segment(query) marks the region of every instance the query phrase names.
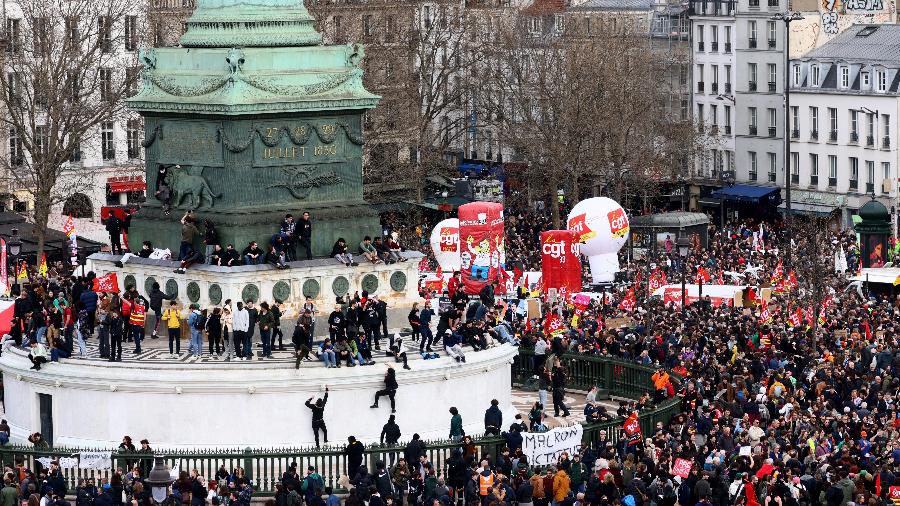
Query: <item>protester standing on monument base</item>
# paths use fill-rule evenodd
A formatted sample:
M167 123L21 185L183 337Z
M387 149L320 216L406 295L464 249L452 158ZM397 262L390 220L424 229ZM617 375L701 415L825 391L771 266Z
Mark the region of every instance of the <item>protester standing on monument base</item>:
M311 242L312 226L309 212L303 212L301 218L295 227L295 232L300 246L304 248L307 261L312 259L311 245L312 246Z
M247 333L249 328L250 316L242 301L236 302L236 310L233 316L233 336L235 351L238 360L250 360L251 354L249 339Z
M328 444L327 429L324 419L324 411L328 398L329 389L326 384L325 391L325 395L316 401L314 405L311 401L314 397L310 397L305 404L312 412L311 422L315 441L316 448L320 447L319 431L321 430L324 443Z
M178 260L181 261L186 259L193 248L193 244L195 239L200 233L195 224L196 219L193 214L193 210L188 210L181 219L181 242L179 252Z

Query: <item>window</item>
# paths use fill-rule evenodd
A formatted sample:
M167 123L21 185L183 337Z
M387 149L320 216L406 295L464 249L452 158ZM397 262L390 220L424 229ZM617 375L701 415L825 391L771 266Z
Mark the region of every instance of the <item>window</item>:
M731 118L732 111L731 110L731 106L725 105L724 108L724 126L726 134L731 134L731 127L732 123Z
M23 145L21 139L18 135L16 128L10 127L8 131L8 140L10 164L13 166L21 166L24 162L24 154Z
M885 92L887 87L886 80L886 73L883 69L876 72L877 84L877 91L881 92Z
M793 85L795 87L800 87L801 83L801 69L800 65L792 65Z
M22 52L21 31L21 19L15 18L8 18L6 21L7 41L6 52L9 54L18 54Z
M874 146L875 138L875 123L874 114L870 113L867 113L867 132L866 145L870 147Z
M850 71L849 67L840 67L841 84L840 86L845 89L850 87Z
M13 72L8 72L6 79L6 86L9 91L8 92L9 96L14 100L21 98L21 79L17 73Z
M748 67L749 85L748 87L749 91L756 91L757 87L757 63L748 63Z
M881 162L883 182L884 180L888 184L882 184L882 193L889 193L891 188L891 177L890 162Z
M819 173L818 158L818 154L810 154L810 180L809 184L812 186L817 186L818 184Z
M689 112L690 102L687 98L682 98L681 101L680 113L680 117L681 121L687 121L689 116Z
M870 74L867 72L863 72L861 75L862 86L865 90L869 89L870 83Z
M34 151L31 153L34 155L38 154L43 155L47 155L50 146L49 129L46 125L35 125L34 142Z
M890 115L883 114L881 115L882 121L882 149L890 149Z
M748 169L749 167L748 179L751 181L757 181L758 175L757 154L754 152L748 152Z
M48 19L43 17L37 17L32 19L33 41L34 51L39 54L43 54L49 50L50 38L50 24Z
M767 21L768 45L769 48L776 48L777 32L777 25L775 21Z
M679 82L680 86L686 86L688 81L688 68L684 65L679 65Z
M777 88L777 68L776 64L771 63L767 64L768 82L768 90L771 92L775 92Z
M125 49L128 51L134 51L137 47L138 34L137 29L137 16L129 15L124 18L124 39Z
M115 160L114 130L114 126L113 122L103 122L101 125L101 154L103 160Z
M710 50L715 52L718 51L718 25L710 25L710 35L711 35L710 39L711 45Z
M712 88L712 93L717 93L718 91L719 78L718 75L719 74L718 69L718 65L710 65L711 74Z
M810 107L810 130L811 128L810 136L812 140L818 139L819 123L818 107Z
M726 25L724 28L724 53L731 53L731 26Z
M697 86L698 92L704 92L704 64L697 64Z
M791 137L795 139L799 137L799 106L791 106Z
M80 45L81 37L79 27L79 18L72 16L65 18L66 41L65 44L67 50L72 51L76 51L80 49Z
M866 166L866 174L867 178L866 183L866 193L869 194L873 193L875 190L875 162L868 160L865 162Z
M748 21L748 44L749 48L757 48L757 21Z
M713 128L718 128L718 106L714 104L710 104L710 116L711 124Z
M777 113L776 109L772 108L767 108L768 124L768 133L769 137L775 137L777 133Z
M334 30L334 35L338 42L339 42L343 39L343 35L342 16L338 15L332 16L332 23Z
M100 45L103 52L107 53L112 51L112 33L111 18L107 16L100 16L98 19L98 42Z
M701 133L704 129L705 117L704 104L697 104L697 117L698 129Z
M799 184L799 153L795 152L791 152L790 160L790 164L791 184Z
M749 135L757 135L757 108L753 107L748 107L749 123Z
M768 161L768 181L771 183L775 183L777 180L777 158L776 153L770 153L767 153Z
M704 25L696 25L695 36L698 44L697 49L701 52L705 50L704 43L704 35L705 29Z
M828 155L829 169L829 174L828 187L836 187L837 183L837 155Z
M372 15L368 14L362 16L362 29L364 37L368 38L372 36Z
M837 112L837 108L828 108L830 130L829 137L829 141L836 142L837 140L838 125Z
M858 111L853 109L849 110L850 120L850 142L858 142Z
M79 141L75 140L73 143L69 156L69 163L76 163L81 162L82 156L81 145Z
M396 18L392 15L385 17L385 29L384 38L385 42L393 42L395 36L394 34L396 30Z
M725 65L724 68L725 87L724 92L729 95L732 91L731 86L731 65Z
M850 171L849 178L849 190L858 190L859 172L859 162L857 157L849 157L849 167Z
M79 102L81 89L79 77L79 73L72 71L67 71L67 81L66 85L68 90L68 96L69 100L75 103Z
M140 119L134 118L127 121L127 155L129 159L139 159L141 154L141 135L142 131Z
M810 86L815 87L819 87L819 69L818 65L812 65L810 68Z
M431 28L432 24L432 6L428 5L423 6L423 22L426 28ZM534 19L536 18L531 18Z
M108 68L101 68L99 72L99 83L101 100L108 101L112 99L112 69Z

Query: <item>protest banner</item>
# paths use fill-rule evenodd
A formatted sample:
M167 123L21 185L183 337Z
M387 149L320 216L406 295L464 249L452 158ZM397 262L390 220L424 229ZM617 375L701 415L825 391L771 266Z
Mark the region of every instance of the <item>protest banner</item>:
M108 469L112 468L111 451L84 451L79 453L80 460L78 468L86 469Z
M568 427L558 427L544 433L523 433L522 450L528 461L532 466L538 466L553 465L557 463L559 455L564 452L568 453L570 458L580 450L582 444L583 428L579 423Z
M688 478L692 465L690 460L681 458L677 458L672 468L672 474L680 477L684 479Z

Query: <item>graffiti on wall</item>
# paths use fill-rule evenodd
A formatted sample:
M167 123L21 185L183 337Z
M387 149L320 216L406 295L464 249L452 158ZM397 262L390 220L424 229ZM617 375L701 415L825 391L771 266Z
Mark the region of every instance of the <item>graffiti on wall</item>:
M811 50L822 45L847 28L855 24L890 23L894 22L894 15L896 11L895 0L821 0L817 4L819 16L807 14L803 20L791 23L791 57L799 57Z

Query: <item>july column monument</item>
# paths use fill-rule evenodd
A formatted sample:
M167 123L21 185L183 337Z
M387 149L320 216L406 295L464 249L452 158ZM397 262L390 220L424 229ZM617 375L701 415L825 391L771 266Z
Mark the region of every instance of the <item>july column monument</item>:
M147 201L133 220L130 239L135 248L144 240L177 251L180 240L180 219L186 209L195 208L199 218L215 222L223 244L232 242L239 251L252 239L266 246L285 213L310 212L314 218L313 255L327 255L338 236L355 245L363 235L379 233L378 215L362 200L362 115L377 104L379 97L368 92L362 84L362 45L324 45L302 0L199 0L178 47L147 49L140 54L143 70L140 90L127 103L144 117L146 160ZM171 213L165 214L162 201L154 197L160 167L168 167L167 181L173 189Z

